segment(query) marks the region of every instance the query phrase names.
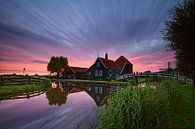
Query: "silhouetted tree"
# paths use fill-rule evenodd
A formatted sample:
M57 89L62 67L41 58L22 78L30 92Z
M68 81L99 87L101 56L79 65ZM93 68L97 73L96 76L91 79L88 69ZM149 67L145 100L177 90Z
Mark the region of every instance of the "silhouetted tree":
M55 56L51 57L51 58L47 66L47 70L51 72L51 73L55 73L56 72L58 77L59 77L59 73L63 72L64 70L65 72L69 70L68 61L69 60L65 57L59 56L61 57L53 57Z
M164 31L163 32L164 37L163 37L167 42L168 40L167 46L173 50L175 51L175 53L177 61L177 66L181 72L182 71L185 74L189 76L193 79L193 86L195 86L195 35L194 37L195 31L195 0L186 0L181 4L180 4L173 9L171 13L171 18L170 20L166 22L166 27Z

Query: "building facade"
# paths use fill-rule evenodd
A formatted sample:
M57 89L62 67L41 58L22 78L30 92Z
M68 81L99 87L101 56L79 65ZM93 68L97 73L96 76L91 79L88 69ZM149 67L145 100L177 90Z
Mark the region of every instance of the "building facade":
M115 61L108 59L108 55L106 52L105 57L106 58L98 57L94 63L87 71L87 75L92 78L95 79L113 79L117 77L117 75L128 74L132 73L133 71L133 64L129 61L123 56L120 57Z

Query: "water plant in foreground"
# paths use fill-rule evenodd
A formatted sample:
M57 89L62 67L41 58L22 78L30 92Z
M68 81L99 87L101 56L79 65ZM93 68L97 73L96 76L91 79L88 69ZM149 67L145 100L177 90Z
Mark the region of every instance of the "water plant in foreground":
M179 90L177 90L178 86L179 83L175 82L171 80L164 80L154 88L149 87L139 88L135 87L134 89L132 85L131 85L127 88L119 92L114 93L110 98L109 97L108 103L104 110L102 110L98 112L99 124L99 128L102 129L147 129L166 128L167 124L166 125L169 115L170 107L174 104L178 103L181 97Z

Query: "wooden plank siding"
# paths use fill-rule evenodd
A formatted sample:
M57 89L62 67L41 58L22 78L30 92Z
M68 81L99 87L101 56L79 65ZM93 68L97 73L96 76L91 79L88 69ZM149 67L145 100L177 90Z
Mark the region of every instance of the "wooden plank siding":
M95 62L87 71L88 76L92 77L94 79L98 79L96 80L101 79L105 79L109 77L113 78L117 76L115 75L118 75L119 71L114 69L110 69L105 66L98 57ZM101 71L102 69L102 73L101 75ZM110 76L111 75L113 76Z

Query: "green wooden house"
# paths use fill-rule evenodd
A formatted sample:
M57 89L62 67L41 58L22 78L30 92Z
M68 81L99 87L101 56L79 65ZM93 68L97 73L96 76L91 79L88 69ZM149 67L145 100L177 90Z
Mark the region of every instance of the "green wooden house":
M108 59L108 55L106 52L105 57L106 58L98 57L94 63L87 71L88 76L89 76L94 79L112 79L116 78L117 75L122 74L128 74L134 72L132 71L133 67L132 63L131 63L123 56L120 57L115 61Z

